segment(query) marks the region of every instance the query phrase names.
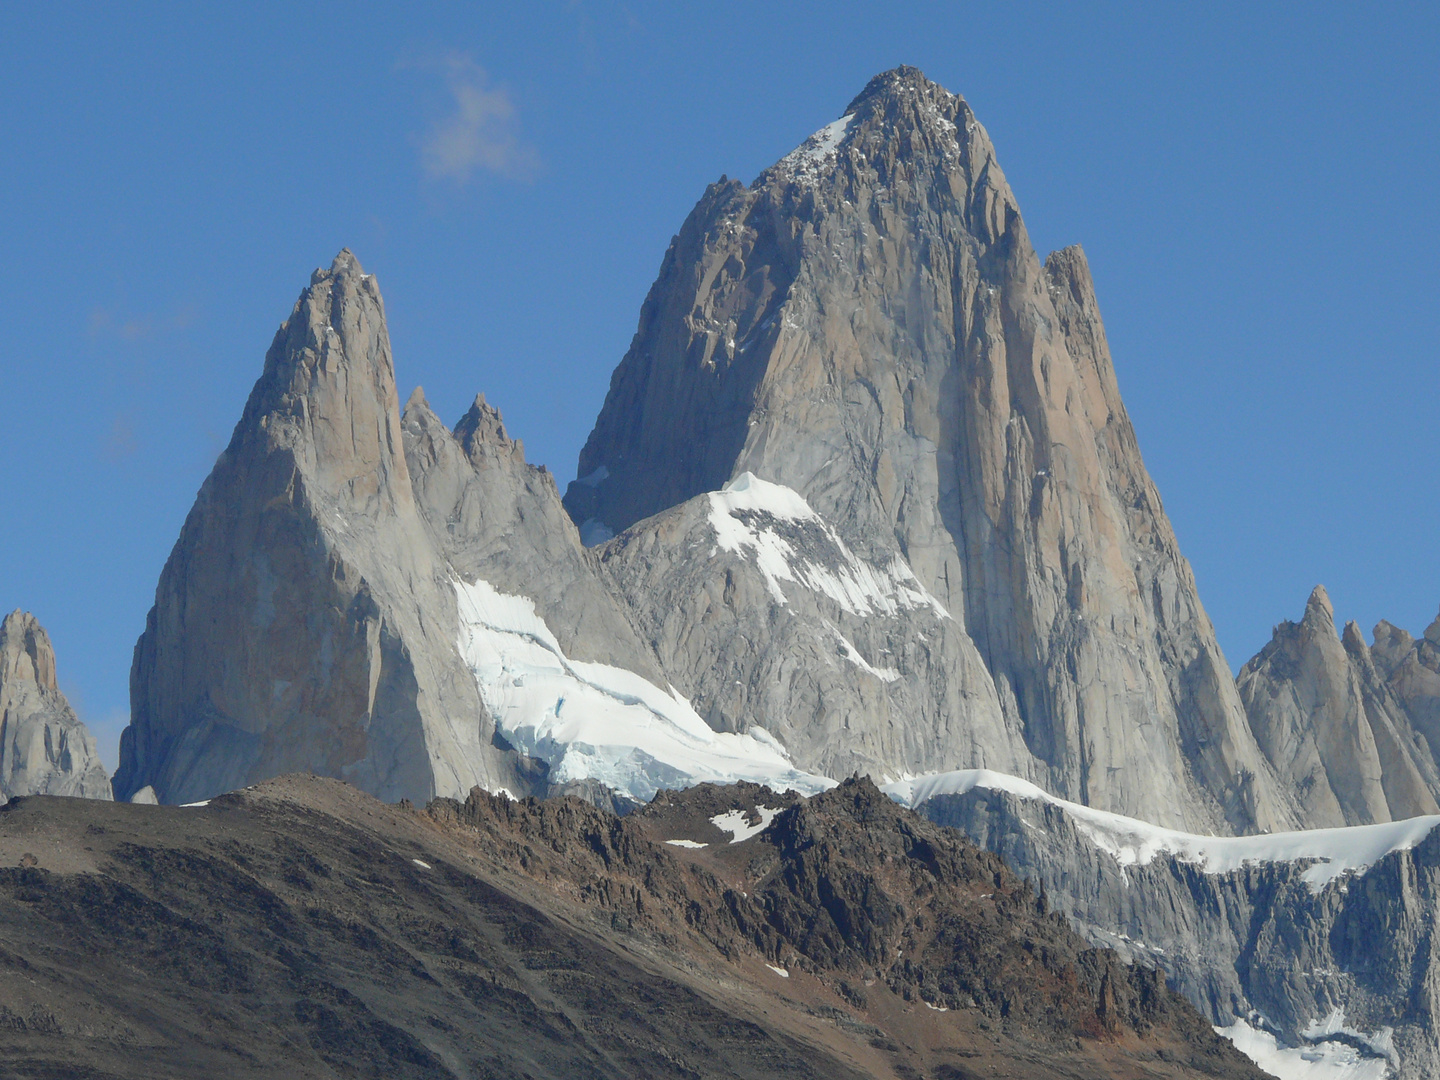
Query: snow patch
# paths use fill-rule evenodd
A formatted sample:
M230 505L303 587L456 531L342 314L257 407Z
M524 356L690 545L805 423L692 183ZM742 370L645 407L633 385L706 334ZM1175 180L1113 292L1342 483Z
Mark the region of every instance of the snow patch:
M589 778L645 803L661 788L681 788L704 782L729 784L744 780L810 795L835 786L834 780L798 771L779 741L759 727L742 734L713 732L674 687L663 690L628 669L568 659L529 598L503 594L483 580L455 583L460 622L458 646L477 683L482 698L504 738L521 751L547 762L554 784Z
M822 167L828 159L833 158L853 125L855 114L848 114L815 132L771 168L781 175L797 181L813 181L818 179Z
M417 858L412 858L411 862L418 867L424 870L431 870L432 868L430 864Z
M759 834L769 827L776 815L780 812L781 808L769 808L761 806L754 809L760 818L760 823L751 825L747 822L748 812L741 810L735 810L711 817L711 823L721 830L732 834L731 844L739 843Z
M827 625L836 636L841 647L842 653L847 660L867 673L880 680L888 683L898 680L900 676L899 670L892 668L877 668L868 663L851 642L837 629L837 628L827 623Z
M1363 871L1393 851L1408 850L1425 839L1440 821L1440 816L1427 816L1380 824L1235 837L1216 837L1181 832L1063 800L1020 778L981 769L932 774L887 784L883 789L893 800L914 808L939 795L965 793L977 787L1008 792L1027 799L1045 802L1063 809L1087 838L1116 859L1120 866L1147 865L1158 855L1168 854L1209 874L1229 873L1248 864L1316 860L1301 876L1315 894L1347 872Z
M708 847L707 843L694 841L687 839L670 839L665 841L666 844L689 849L702 849Z
M1353 1046L1343 1043L1325 1042L1298 1048L1281 1047L1271 1033L1252 1027L1245 1019L1238 1018L1228 1027L1215 1027L1216 1032L1229 1040L1262 1070L1282 1080L1382 1080L1387 1075L1389 1063L1386 1059L1367 1056Z
M767 967L779 976L783 978L789 978L789 973L787 969L767 963L766 966Z
M1393 1064L1399 1063L1393 1041L1394 1028L1386 1026L1373 1033L1367 1034L1345 1024L1345 1014L1343 1008L1334 1008L1324 1021L1312 1020L1300 1034L1312 1043L1329 1041L1339 1043L1347 1042L1358 1043L1374 1055L1385 1058ZM1343 1039L1336 1038L1343 1035Z
M759 479L746 471L718 492L711 492L709 521L716 534L719 548L736 555L751 551L775 602L780 605L788 603L779 583L790 582L830 597L846 611L860 616L897 614L902 609L929 607L941 618L951 617L939 600L927 591L903 559L897 556L883 569L865 562L853 554L829 524L794 489ZM764 523L766 515L778 522L796 522L811 532L833 556L824 565L797 552L791 542Z
M182 808L188 807L191 808L200 808L208 806L211 800L208 799L184 804L181 804Z

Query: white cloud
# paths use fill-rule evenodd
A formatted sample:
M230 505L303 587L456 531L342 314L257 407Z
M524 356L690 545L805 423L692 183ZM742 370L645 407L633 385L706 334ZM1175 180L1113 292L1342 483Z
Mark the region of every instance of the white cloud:
M421 165L428 176L461 184L468 182L477 170L518 179L528 178L539 168L539 158L534 148L520 139L517 109L507 89L491 86L484 70L466 57L451 56L441 63L453 107L432 126L420 142Z

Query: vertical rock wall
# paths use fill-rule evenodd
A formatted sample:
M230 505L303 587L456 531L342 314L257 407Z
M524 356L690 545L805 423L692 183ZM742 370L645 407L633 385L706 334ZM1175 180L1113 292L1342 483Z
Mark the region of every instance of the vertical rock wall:
M94 738L73 711L58 685L54 651L48 635L33 615L16 609L0 622L0 802L16 796L39 794L74 796L110 800L112 789L99 758Z

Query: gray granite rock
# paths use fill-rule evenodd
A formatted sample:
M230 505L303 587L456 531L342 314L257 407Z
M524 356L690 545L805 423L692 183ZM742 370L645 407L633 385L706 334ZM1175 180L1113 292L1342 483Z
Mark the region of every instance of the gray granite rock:
M1425 738L1432 752L1440 751L1440 617L1436 617L1418 641L1403 630L1383 621L1375 627L1371 655L1377 670L1385 680L1388 688L1400 704L1415 731Z
M581 545L578 530L565 511L552 472L526 463L522 443L508 437L499 412L480 395L452 432L438 419L417 387L401 418L405 450L416 499L437 554L464 580L484 579L502 593L528 597L571 659L604 663L634 671L662 687L666 681L652 650L632 628L630 612L618 602L597 573L597 558Z
M1161 852L1148 862L1125 864L1097 845L1062 807L978 786L962 795L941 795L917 808L933 821L960 829L1042 887L1047 900L1092 943L1114 949L1128 960L1163 969L1171 984L1220 1027L1244 1017L1291 1048L1317 1050L1327 1042L1343 1042L1399 1080L1425 1080L1440 1074L1440 1043L1435 1022L1440 982L1440 828L1410 849L1392 851L1362 871L1345 873L1316 889L1304 877L1311 860L1257 862L1219 874Z
M1412 724L1404 704L1391 689L1356 624L1348 622L1342 637L1336 630L1333 607L1323 587L1315 587L1301 623L1279 623L1271 642L1239 672L1237 684L1258 742L1277 774L1294 788L1302 802L1306 823L1319 827L1380 822L1439 812L1440 775L1429 742ZM1376 634L1381 665L1400 647L1394 635ZM1396 656L1396 664L1414 663Z
M1015 768L1068 798L1164 823L1239 832L1295 823L1298 808L1257 747L1226 664L1139 450L1119 394L1085 256L1071 247L1042 262L1033 249L990 140L966 103L908 67L878 75L837 120L747 186L726 179L709 187L671 244L580 460L566 506L587 535L603 538L749 472L798 491L859 558L880 566L901 557L969 639L953 653L981 659L994 694L966 668L945 684L966 687L974 706L945 723L975 732L921 762L928 769L974 745L1001 756L1023 743L1025 760ZM941 745L938 732L917 730L954 702L935 698L905 720L882 708L854 714L847 739L855 745ZM735 673L742 687L771 677L761 665ZM657 625L672 613L661 607L640 613L643 624ZM997 706L1006 731L998 742L988 732ZM753 721L774 727L782 719L762 712ZM917 731L891 735L890 724L914 724Z
M112 791L92 736L58 687L54 649L46 631L32 614L16 609L0 621L0 804L16 796L39 794L72 796L109 800Z
M879 562L860 558L819 515L795 518L747 505L767 503L762 482L746 477L743 491L702 495L637 524L598 549L603 567L657 651L666 675L714 730L743 732L759 725L780 740L803 770L833 777L866 774L879 778L978 765L1023 776L1035 772L1023 740L1006 723L989 674L961 624L923 587L898 554ZM730 550L717 532L717 526L747 539Z
M277 334L230 443L205 481L161 577L132 668L132 722L123 734L114 793L123 800L148 785L166 803L195 801L285 772L304 771L344 778L388 800L463 794L476 784L525 791L514 755L492 744L494 727L457 649L458 619L450 569L437 556L416 502L407 465L383 303L375 281L346 249L328 270L318 270Z

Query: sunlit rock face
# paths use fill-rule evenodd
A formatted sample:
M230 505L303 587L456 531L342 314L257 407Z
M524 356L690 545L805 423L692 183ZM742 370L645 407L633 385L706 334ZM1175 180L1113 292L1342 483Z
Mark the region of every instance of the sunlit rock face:
M1348 623L1342 636L1337 633L1333 608L1323 586L1313 591L1301 623L1284 622L1276 627L1272 641L1242 669L1237 682L1259 744L1281 778L1298 793L1306 821L1317 826L1364 824L1438 813L1435 796L1440 780L1429 742L1414 728L1402 700L1395 695L1355 623ZM1396 667L1419 664L1414 647L1397 656Z
M55 654L48 634L32 614L15 609L0 624L0 803L17 796L41 794L111 799L111 788L91 734L72 709L57 683Z
M899 558L951 617L963 640L944 647L971 724L989 753L894 755L894 770L988 764L1014 754L1012 769L1069 798L1163 823L1242 831L1294 823L1298 808L1259 750L1121 402L1086 260L1078 247L1038 258L988 137L964 100L905 67L874 78L842 115L746 187L735 180L712 184L685 222L666 256L566 496L571 516L594 538L617 533L747 473L796 491L858 558L882 567ZM933 722L848 707L853 742L883 743L878 725ZM659 625L679 600L667 584L665 606L641 621ZM918 711L930 717L947 709L932 698ZM947 733L934 743L963 747Z
M123 735L114 791L119 799L151 786L161 802L189 802L290 771L309 771L350 780L384 799L466 793L474 784L521 787L509 755L492 745L493 727L457 648L458 618L449 568L436 556L415 498L406 459L384 307L377 284L346 249L328 270L317 270L277 335L230 443L205 481L162 575L132 666L132 722Z

